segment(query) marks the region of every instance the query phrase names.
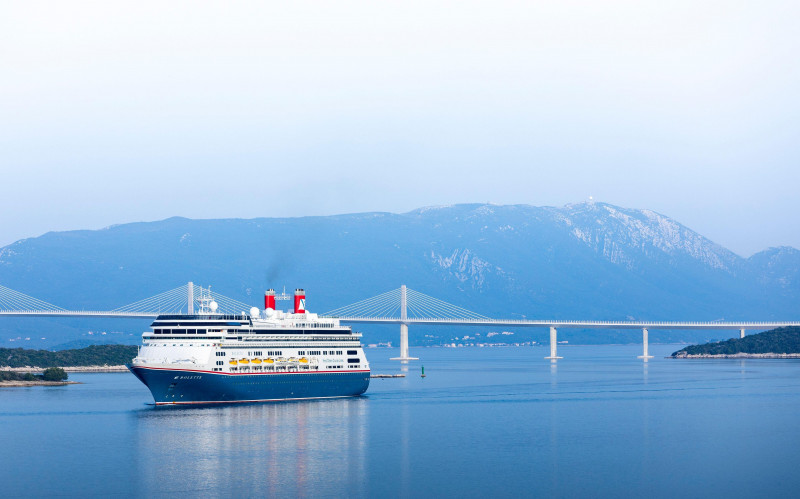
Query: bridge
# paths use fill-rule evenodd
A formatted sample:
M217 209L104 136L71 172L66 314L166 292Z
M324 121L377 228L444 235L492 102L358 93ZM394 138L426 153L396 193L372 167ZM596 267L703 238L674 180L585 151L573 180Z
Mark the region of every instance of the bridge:
M402 361L417 360L409 355L408 325L447 326L502 326L550 328L550 355L546 358L554 361L561 358L557 354L557 330L565 328L594 329L642 329L643 342L642 360L652 358L648 351L648 332L653 329L738 330L742 339L746 330L762 330L790 326L800 326L800 321L614 321L588 320L524 320L491 318L413 290L404 286L361 301L320 314L323 317L336 318L345 323L378 324L395 324L400 326L400 356L393 359ZM184 285L136 302L107 311L69 310L0 285L0 317L86 317L109 318L153 318L162 314L192 314L198 301L211 299L218 304L217 313L232 314L246 314L252 305L225 296L190 282Z

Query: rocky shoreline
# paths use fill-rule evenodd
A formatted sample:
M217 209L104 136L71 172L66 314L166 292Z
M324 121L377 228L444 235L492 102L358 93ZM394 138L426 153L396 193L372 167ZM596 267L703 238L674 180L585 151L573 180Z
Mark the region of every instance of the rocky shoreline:
M667 358L709 359L800 359L800 353L763 353L759 354L755 353L718 354L688 354L683 351Z
M111 366L106 365L102 366L78 366L60 367L67 372L80 372L84 373L91 372L105 373L114 372L128 372L128 368L123 365L117 365ZM24 373L41 374L46 368L31 366L13 368L11 367L0 367L0 370L5 371L19 372Z

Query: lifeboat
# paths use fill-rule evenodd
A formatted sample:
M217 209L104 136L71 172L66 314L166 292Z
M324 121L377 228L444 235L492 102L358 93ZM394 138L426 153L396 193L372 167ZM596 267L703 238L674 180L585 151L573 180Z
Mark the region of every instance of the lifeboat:
M240 365L241 364L248 364L251 362L248 359L244 358L243 358L239 360Z
M290 362L298 362L298 358L294 357L292 357L287 360Z
M229 364L233 365L237 365L238 363L239 362L235 359L231 359L229 362Z
M250 361L254 364L261 364L262 362L262 360L258 358L255 358Z
M299 359L300 364L301 363L306 363L306 364L310 361L305 357L303 357Z
M270 358L268 358L264 360L264 363L269 364L273 364L274 362L274 360Z

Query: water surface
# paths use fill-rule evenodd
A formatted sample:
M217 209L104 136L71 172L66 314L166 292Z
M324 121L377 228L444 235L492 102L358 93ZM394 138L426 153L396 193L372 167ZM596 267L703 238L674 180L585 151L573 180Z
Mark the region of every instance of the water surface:
M661 497L770 497L793 494L800 486L796 455L800 438L800 360L775 359L741 360L672 360L661 358L678 348L651 344L655 358L646 364L637 358L640 346L595 346L559 348L564 358L555 365L544 359L546 348L473 348L412 350L423 359L406 366L387 360L398 352L386 349L366 350L374 373L408 373L405 379L373 379L366 398L187 408L154 408L148 390L129 374L72 374L79 386L0 389L1 476L4 496L169 496L442 497L526 496L607 497L642 495ZM425 366L426 379L419 377L420 364Z

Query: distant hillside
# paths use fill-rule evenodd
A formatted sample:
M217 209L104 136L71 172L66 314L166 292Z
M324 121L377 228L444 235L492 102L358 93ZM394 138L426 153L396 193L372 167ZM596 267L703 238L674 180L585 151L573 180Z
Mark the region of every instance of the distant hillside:
M503 206L472 204L425 208L403 214L367 213L323 217L196 220L173 218L157 222L124 224L95 231L55 232L19 241L0 250L0 284L66 308L111 309L193 281L255 306L261 303L264 288L306 288L308 310L322 312L394 289L401 284L482 314L502 318L681 320L798 320L797 304L800 300L800 252L792 248L774 248L744 259L669 218L648 210L628 209L602 203L582 203L559 208L522 205ZM0 341L19 337L59 343L77 339L76 332L100 327L95 319L67 321L53 318L34 327L28 318L0 320ZM571 342L635 341L634 336L624 333L563 331ZM419 344L427 333L437 342L472 332L411 327L411 344ZM711 333L679 332L652 332L652 341L709 339ZM363 327L366 342L396 340L396 328ZM143 330L133 322L114 323L114 329L136 336ZM546 342L546 332L535 330L517 332Z
M43 368L52 367L61 367L119 365L128 364L137 354L137 347L125 345L98 345L74 350L64 350L55 352L44 350L31 350L19 348L10 349L6 348L0 348L0 367L39 367Z
M682 358L695 355L721 355L750 354L800 354L800 327L786 327L776 329L742 338L737 338L719 342L689 346L672 354L673 358Z

